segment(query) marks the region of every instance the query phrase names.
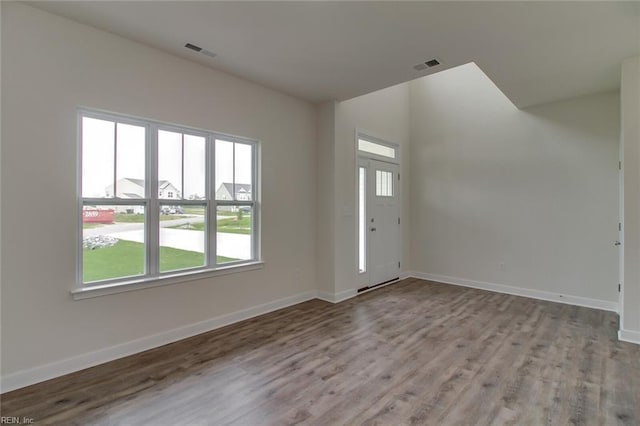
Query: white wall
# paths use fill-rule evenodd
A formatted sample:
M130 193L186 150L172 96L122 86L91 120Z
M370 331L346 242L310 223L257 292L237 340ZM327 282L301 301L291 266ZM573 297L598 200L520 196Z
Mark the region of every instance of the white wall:
M411 179L412 185L411 202L412 270L458 279L478 281L616 303L618 295L617 249L612 244L617 239L618 209L618 176L619 98L617 92L590 96L518 110L473 63L411 82Z
M624 253L624 272L623 279L624 283L621 322L621 337L630 340L640 343L640 56L625 60L622 67L621 106L622 129L621 136L624 188L624 225L623 229Z
M334 255L335 273L335 292L339 294L358 288L357 265L356 162L356 129L365 133L400 145L401 156L405 157L401 164L401 175L408 176L409 164L407 160L409 148L409 86L405 83L346 101L337 103L335 113L335 204L334 208L335 222L335 251ZM402 264L405 271L408 260L409 225L409 179L401 179L401 188L403 200L402 209L402 229L404 242Z
M316 191L317 205L316 242L316 282L322 298L330 301L333 300L335 277L334 247L335 243L335 172L335 102L328 102L318 106L318 111L316 165L317 181Z
M268 302L315 291L316 154L316 107L251 83L92 28L20 4L2 2L2 376L141 338ZM75 280L75 248L77 244L76 159L76 108L80 105L255 138L262 141L263 251L266 266L261 270L73 302L69 292Z

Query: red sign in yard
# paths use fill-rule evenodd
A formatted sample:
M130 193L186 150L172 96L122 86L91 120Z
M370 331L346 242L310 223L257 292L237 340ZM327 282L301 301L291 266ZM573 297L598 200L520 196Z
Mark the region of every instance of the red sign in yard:
M82 219L83 223L113 223L114 219L114 210L82 210Z

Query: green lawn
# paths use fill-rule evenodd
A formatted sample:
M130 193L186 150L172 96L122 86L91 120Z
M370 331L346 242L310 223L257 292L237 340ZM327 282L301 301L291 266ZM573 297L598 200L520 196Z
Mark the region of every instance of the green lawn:
M136 214L116 213L115 215L114 222L119 223L143 223L145 215L141 214ZM178 219L182 219L188 217L183 215L160 215L160 221L164 221Z
M250 215L244 214L239 220L237 216L227 219L223 219L217 220L217 232L226 233L247 234L251 234L252 220Z
M202 215L203 217L205 208L204 207L188 206L183 206L183 213L185 214Z
M83 281L88 282L123 277L140 275L144 273L144 247L142 243L121 240L113 246L91 250L87 249L83 250ZM160 268L162 272L202 266L204 261L203 253L181 250L168 247L160 247ZM217 263L224 263L236 260L229 258L218 256Z

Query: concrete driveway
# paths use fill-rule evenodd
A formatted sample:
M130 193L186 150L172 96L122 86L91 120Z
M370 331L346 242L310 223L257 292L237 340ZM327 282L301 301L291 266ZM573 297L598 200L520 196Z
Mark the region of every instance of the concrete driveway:
M160 245L173 248L204 253L205 248L204 231L174 229L169 227L191 223L200 223L205 220L201 215L192 217L160 221ZM228 233L217 233L217 251L219 256L244 260L251 259L251 235ZM124 240L144 243L144 223L119 223L83 230L83 237L102 235L107 235ZM222 216L218 219L226 219L226 216Z
M111 235L114 233L137 230L144 230L144 223L115 223L113 224L106 224L95 228L85 229L83 231L83 237L87 237L99 235ZM161 228L181 225L189 223L203 223L204 217L195 215L190 217L184 218L160 221L160 226Z
M200 231L173 229L160 229L160 245L173 248L204 253L205 251L204 232ZM235 259L251 259L251 235L226 233L217 233L217 249L218 255ZM138 242L144 242L144 230L139 230L111 233L107 235L124 240Z

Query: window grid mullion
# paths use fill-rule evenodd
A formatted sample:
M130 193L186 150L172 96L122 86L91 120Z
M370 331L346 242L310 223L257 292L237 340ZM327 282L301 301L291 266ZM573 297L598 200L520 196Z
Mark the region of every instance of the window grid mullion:
M233 142L232 157L232 198L235 202L237 195L236 188L235 163L236 142Z
M216 189L215 174L215 147L216 141L214 136L210 134L207 139L206 152L206 158L207 162L206 167L207 175L206 179L208 204L207 215L206 233L207 237L207 264L213 267L217 266L217 204L215 194Z
M114 123L114 153L113 176L113 192L112 197L116 199L117 189L117 145L118 123L116 120Z
M150 124L147 138L146 153L147 178L148 182L147 189L147 197L149 200L149 207L145 213L146 215L145 227L146 235L145 247L146 256L147 274L154 277L159 275L159 225L160 207L158 192L158 126Z
M181 199L185 198L184 197L185 192L184 179L185 175L184 171L185 155L185 134L181 132L181 185L180 192L181 190L179 197L176 198Z
M254 259L258 258L258 238L255 236L259 235L259 223L257 219L258 215L257 209L259 209L255 203L257 196L257 176L258 172L257 167L257 145L252 145L252 154L251 159L252 163L251 167L252 175L251 186L252 184L251 193L251 201L254 201L252 208L252 212L251 225L252 229L251 234L251 258Z

